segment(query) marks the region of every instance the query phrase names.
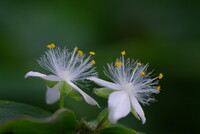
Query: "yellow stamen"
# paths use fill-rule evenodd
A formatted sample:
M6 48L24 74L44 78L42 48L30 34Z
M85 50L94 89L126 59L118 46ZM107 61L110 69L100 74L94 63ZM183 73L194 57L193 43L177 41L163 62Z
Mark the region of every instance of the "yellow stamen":
M95 52L89 52L90 55L95 55Z
M84 53L80 50L79 49L78 53L81 57L83 54Z
M159 84L156 89L159 91L161 90L161 86Z
M144 72L142 72L139 74L143 76L147 74L143 71Z
M96 64L95 60L91 60L91 64Z
M122 62L116 62L115 65L116 66L118 67L122 65Z
M74 50L77 51L78 51L78 47L75 47Z
M142 63L139 62L135 63L139 66L142 66Z
M161 72L158 77L160 79L164 78L163 77L163 74Z
M52 44L47 45L47 48L55 48L55 44L52 43Z
M121 55L125 55L126 53L127 52L123 51L122 50Z

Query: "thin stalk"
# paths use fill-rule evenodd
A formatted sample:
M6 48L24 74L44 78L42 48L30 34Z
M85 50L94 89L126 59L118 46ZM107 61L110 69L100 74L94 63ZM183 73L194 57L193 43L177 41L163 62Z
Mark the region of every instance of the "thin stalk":
M61 94L60 97L60 109L63 108L64 108L64 97L66 97Z

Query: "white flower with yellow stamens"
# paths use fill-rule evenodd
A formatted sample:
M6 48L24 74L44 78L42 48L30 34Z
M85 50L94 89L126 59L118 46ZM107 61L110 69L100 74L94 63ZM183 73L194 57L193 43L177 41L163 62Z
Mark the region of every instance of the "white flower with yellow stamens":
M84 81L87 77L96 76L97 76L97 72L96 74L95 69L93 66L94 61L91 62L91 56L86 57L83 53L82 51L78 50L77 46L72 53L71 51L70 53L67 49L53 48L56 46L53 44L46 46L50 49L45 52L45 53L38 61L39 64L45 69L53 73L53 75L47 75L37 72L33 72L31 71L26 74L25 77L26 78L30 76L43 78L47 83L51 82L47 89L46 96L46 100L47 104L52 104L54 103L60 99L61 92L65 94L65 95L71 93L71 91L76 91L82 95L82 96L88 104L95 105L99 106L97 102L92 98L80 89L76 84L76 83L80 81Z
M116 123L119 119L126 116L131 112L139 119L141 119L143 124L144 124L146 120L145 115L142 108L139 103L146 104L155 100L151 95L154 93L159 93L160 87L161 86L157 86L158 84L158 79L160 79L164 76L160 73L158 77L152 78L149 76L153 73L151 72L147 73L148 64L144 65L141 63L134 60L128 59L125 62L124 58L125 52L125 51L121 52L122 57L118 58L115 63L108 64L108 71L106 68L104 72L107 77L113 81L114 82L110 82L97 78L98 77L93 77L87 78L92 81L93 81L99 85L105 87L105 88L96 89L95 92L99 95L104 97L108 97L108 102L109 116L108 114L109 119L112 123Z

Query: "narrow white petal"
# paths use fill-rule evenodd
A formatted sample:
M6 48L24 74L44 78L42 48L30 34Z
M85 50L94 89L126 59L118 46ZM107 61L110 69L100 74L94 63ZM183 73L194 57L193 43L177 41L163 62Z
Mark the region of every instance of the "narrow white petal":
M42 78L47 80L54 81L59 81L63 80L59 77L55 75L47 75L37 72L29 71L31 72L28 72L25 76L25 78L29 77L29 76Z
M139 116L140 117L143 124L147 121L146 120L144 112L142 108L137 100L135 96L131 96L130 99L131 97L131 102L132 106L135 111Z
M42 78L46 76L47 75L37 72L29 71L31 72L29 72L25 75L25 79L26 78L30 76L37 77L41 77Z
M118 119L119 119L128 115L128 114L131 110L129 95L126 92L122 91L116 91L112 93L111 93L108 100L109 115L109 119L112 123L116 123Z
M48 75L44 77L43 78L50 81L63 81L65 80L55 75Z
M56 85L52 88L47 87L46 96L46 103L48 104L52 104L59 100L60 96L60 93L58 89L58 84Z
M94 105L98 105L96 106L100 107L98 103L91 97L84 92L78 87L73 83L71 81L67 81L67 83L80 93L88 104Z
M96 77L88 77L90 78L86 78L88 79L92 81L93 81L99 85L106 87L111 89L120 90L120 86L114 83L103 80Z

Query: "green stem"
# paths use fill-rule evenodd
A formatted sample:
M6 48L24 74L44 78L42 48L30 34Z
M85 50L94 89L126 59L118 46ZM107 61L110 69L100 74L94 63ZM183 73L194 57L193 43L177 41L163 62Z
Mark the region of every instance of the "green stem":
M65 96L61 94L60 97L60 109L63 108L64 108L64 98Z

